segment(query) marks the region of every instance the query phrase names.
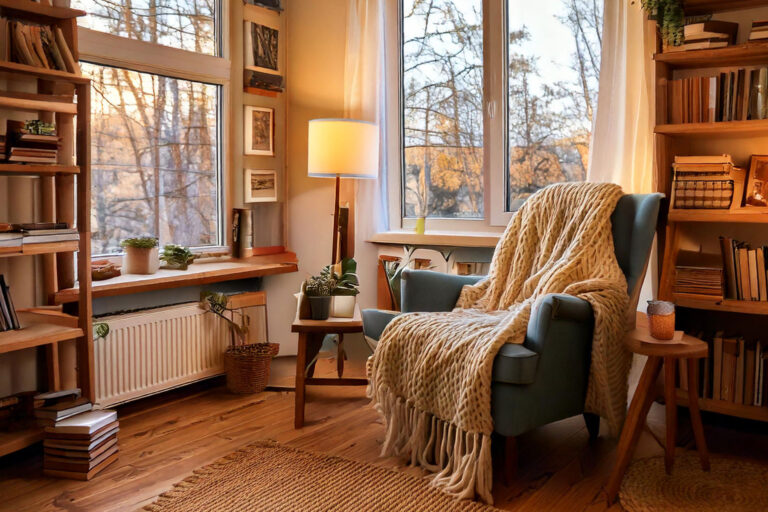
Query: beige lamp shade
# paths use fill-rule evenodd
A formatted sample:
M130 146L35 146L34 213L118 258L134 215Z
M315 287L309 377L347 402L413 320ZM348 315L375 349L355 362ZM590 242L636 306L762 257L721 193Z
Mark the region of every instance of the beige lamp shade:
M308 175L314 177L376 178L378 174L379 160L379 132L376 124L364 121L348 119L315 119L309 121L308 140Z

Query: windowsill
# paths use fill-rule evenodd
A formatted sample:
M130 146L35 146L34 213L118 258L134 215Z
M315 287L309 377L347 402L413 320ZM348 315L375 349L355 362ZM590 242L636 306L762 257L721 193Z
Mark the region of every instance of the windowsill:
M256 256L245 259L219 259L195 263L189 266L188 270L176 270L160 269L157 273L149 275L128 274L102 281L93 281L92 286L92 298L132 294L150 291L206 284L210 283L252 278L298 271L298 260L292 251L279 254L264 256ZM79 294L78 287L61 290L54 295L55 304L77 302Z
M438 246L445 247L463 247L486 248L495 248L502 234L503 233L484 232L462 233L451 232L429 231L421 235L411 231L386 231L374 235L368 242L379 244L388 245Z

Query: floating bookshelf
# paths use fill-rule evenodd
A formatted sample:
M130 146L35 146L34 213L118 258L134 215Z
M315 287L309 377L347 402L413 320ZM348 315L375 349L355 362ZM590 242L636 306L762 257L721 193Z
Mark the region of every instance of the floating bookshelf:
M71 165L47 164L29 164L7 163L0 163L0 174L11 175L47 175L70 174L78 174L80 170L79 166Z
M764 65L768 56L768 43L755 42L721 48L662 53L655 54L654 61L664 63L675 69L683 69Z
M749 120L747 121L730 121L698 123L660 124L656 126L655 131L656 134L680 137L761 137L768 136L768 120ZM768 57L766 57L768 63Z

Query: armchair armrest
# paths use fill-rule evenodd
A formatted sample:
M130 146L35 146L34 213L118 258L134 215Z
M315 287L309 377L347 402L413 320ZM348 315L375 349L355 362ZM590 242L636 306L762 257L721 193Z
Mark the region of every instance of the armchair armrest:
M535 352L540 353L544 350L544 346L547 339L552 338L548 335L551 328L555 325L567 328L569 324L582 330L587 327L590 335L593 327L594 317L591 305L586 301L570 295L562 294L549 294L537 300L533 307L526 335L525 346Z
M448 311L453 309L464 285L474 284L481 280L484 276L462 276L422 270L404 270L402 274L401 295L402 312L425 312Z

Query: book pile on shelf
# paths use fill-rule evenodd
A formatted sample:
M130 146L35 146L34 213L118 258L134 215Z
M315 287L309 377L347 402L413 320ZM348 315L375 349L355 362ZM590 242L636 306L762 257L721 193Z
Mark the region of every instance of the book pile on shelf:
M768 39L768 20L758 20L752 22L751 29L749 37L749 41L759 41L763 40Z
M10 20L6 18L0 18L0 59L41 68L80 74L80 67L72 52L60 27L36 24L18 20Z
M4 275L0 274L0 331L17 330L21 328L17 313L14 305L10 291L10 287L6 283Z
M16 230L21 233L23 245L72 241L79 241L79 234L77 229L70 228L67 223L59 222L57 223L39 223L17 224L13 225Z
M725 283L725 298L734 300L755 301L768 301L768 277L766 263L768 259L768 247L753 248L747 243L735 240L729 237L719 237L723 263Z
M7 159L9 162L24 163L57 164L60 139L56 134L55 126L35 120L23 122L21 121L7 120L6 139L7 139L6 150Z
M738 29L738 23L714 20L689 24L684 26L684 41L682 45L678 46L665 46L664 52L675 52L705 49L721 48L735 43Z
M674 174L673 179L671 208L679 210L694 209L727 209L740 206L746 177L746 170L735 166L729 154L706 156L676 156L673 165Z
M743 405L763 407L768 406L768 342L760 340L748 340L740 336L725 336L723 332L718 332L709 343L710 357L702 360L699 369L701 377L699 381L701 397ZM686 364L681 364L680 387L687 391L687 377Z
M89 480L118 459L118 438L119 424L116 411L96 410L73 415L58 421L52 426L45 427L43 472L48 476L81 480Z
M79 388L71 389L41 393L34 396L36 406L34 412L38 425L44 427L54 426L57 422L78 414L92 410L92 404L85 398L81 397L81 391Z
M702 295L722 299L723 295L723 263L720 255L689 251L680 251L677 260L674 285L673 289L675 293Z

